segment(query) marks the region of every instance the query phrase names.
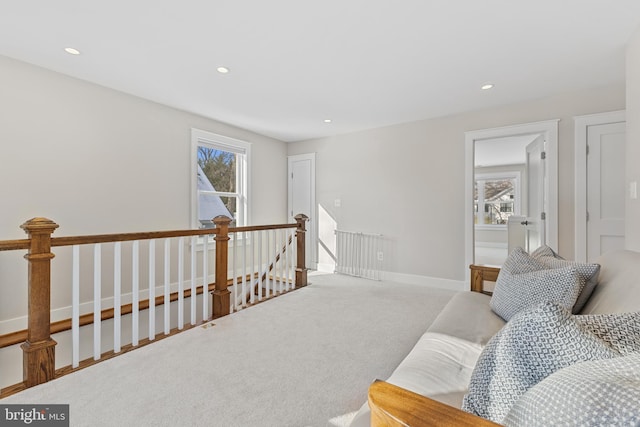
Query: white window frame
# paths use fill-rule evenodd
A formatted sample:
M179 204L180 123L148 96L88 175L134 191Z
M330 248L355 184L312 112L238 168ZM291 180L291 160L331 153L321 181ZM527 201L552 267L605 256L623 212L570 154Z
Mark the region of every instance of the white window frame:
M513 215L521 215L521 171L506 171L504 172L474 174L474 181L482 181L506 179L515 179L514 193L515 191L514 210ZM475 230L493 230L506 229L508 225L504 224L475 224ZM479 206L477 214L480 214L480 208Z
M236 164L238 203L238 211L236 221L237 226L242 226L250 224L251 188L251 143L198 129L191 128L191 166L190 170L191 176L190 180L191 190L191 228L200 228L200 224L198 219L199 203L197 180L198 169L197 154L199 146L204 145L216 149L239 154L244 154ZM235 196L236 193L215 192L223 196Z

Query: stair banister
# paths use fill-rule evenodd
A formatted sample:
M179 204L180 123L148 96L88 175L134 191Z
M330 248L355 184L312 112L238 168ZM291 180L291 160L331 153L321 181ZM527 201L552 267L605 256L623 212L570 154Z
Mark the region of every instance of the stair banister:
M294 217L297 223L296 235L297 241L297 257L296 272L295 287L297 288L302 287L307 285L307 269L305 265L306 252L305 239L306 230L305 225L309 218L303 214L299 214Z
M228 242L230 239L228 233L229 224L233 221L225 216L218 216L213 219L214 223L219 230L214 239L216 243L215 284L215 289L213 293L213 318L218 318L230 314L230 292L227 287L228 263Z
M50 331L50 308L51 304L50 291L50 281L51 261L55 256L51 251L51 235L59 225L46 218L34 218L22 224L21 228L29 235L30 245L25 258L28 262L28 332L27 339L21 346L23 353L23 380L28 388L51 380L55 377L55 349L56 341L51 338Z

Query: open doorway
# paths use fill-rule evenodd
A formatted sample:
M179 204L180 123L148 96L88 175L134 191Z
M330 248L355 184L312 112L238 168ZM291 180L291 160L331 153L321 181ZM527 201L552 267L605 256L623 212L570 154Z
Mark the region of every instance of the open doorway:
M534 237L537 231L539 240L557 249L558 202L557 195L557 120L547 121L475 131L465 132L466 167L465 196L465 270L471 264L499 265L508 252L508 218L518 219L518 225L522 224L524 232ZM530 151L537 141L542 141L542 151L533 156ZM544 158L544 167L531 163L535 156Z
M310 270L317 270L317 215L315 187L315 153L288 156L288 205L289 221L293 222L296 214L305 214L309 219L306 226L307 232L305 243L305 253L306 257L305 264Z

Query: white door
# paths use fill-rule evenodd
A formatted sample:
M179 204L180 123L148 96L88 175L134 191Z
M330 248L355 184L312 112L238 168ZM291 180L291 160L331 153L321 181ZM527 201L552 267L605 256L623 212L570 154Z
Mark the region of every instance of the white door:
M614 123L589 126L587 130L587 241L587 261L592 262L601 254L608 251L624 248L624 235L625 225L624 221L625 203L625 122Z
M309 217L305 243L306 267L312 269L317 269L316 253L317 229L317 211L315 207L315 153L291 156L288 157L288 213L290 221L294 221L293 217L298 214L302 213Z
M531 252L546 242L545 234L546 230L545 197L545 143L544 136L542 135L526 146L526 180L525 203L524 211L526 212L526 219L521 223L525 228L525 250Z

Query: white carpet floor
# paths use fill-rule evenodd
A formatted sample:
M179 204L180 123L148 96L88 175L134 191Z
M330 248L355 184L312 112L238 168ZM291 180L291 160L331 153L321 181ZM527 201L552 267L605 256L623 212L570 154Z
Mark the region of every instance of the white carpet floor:
M365 400L368 386L376 378L385 379L406 355L453 294L449 291L420 286L366 280L337 275L311 275L310 286L213 322L215 327L199 327L1 400L2 404L69 403L71 426L233 426L317 427L346 425Z

